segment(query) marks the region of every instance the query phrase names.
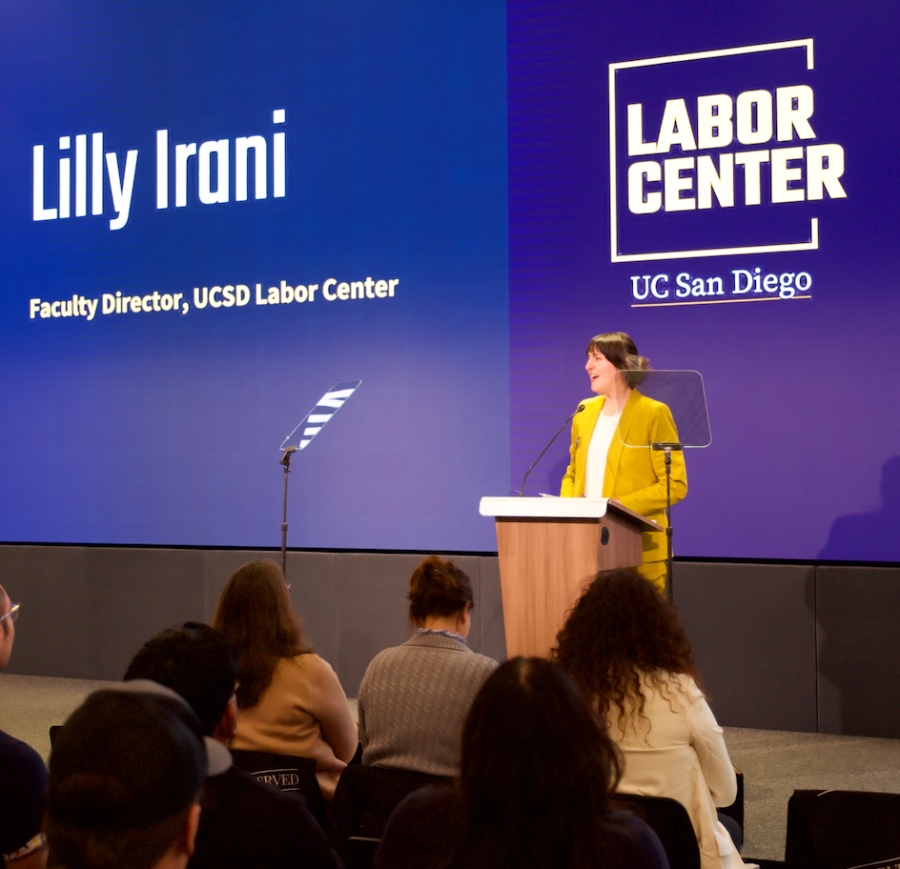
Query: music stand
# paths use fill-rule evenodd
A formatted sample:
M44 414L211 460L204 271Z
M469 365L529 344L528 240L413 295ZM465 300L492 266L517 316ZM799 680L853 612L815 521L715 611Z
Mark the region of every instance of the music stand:
M291 458L294 452L301 451L306 448L361 384L361 380L337 383L328 390L304 418L284 440L279 448L284 452L279 462L284 466L284 488L282 534L282 571L286 580L286 561L288 482Z
M666 483L666 503L665 512L667 521L666 536L667 545L666 562L666 594L671 599L673 551L672 545L673 531L671 520L671 481L672 453L690 449L708 447L711 443L711 436L708 411L702 374L692 370L656 370L647 372L636 388L642 395L665 404L671 413L677 436L673 439L663 439L646 442L639 440L646 434L633 429L624 434L617 429L623 448L653 450L663 454Z

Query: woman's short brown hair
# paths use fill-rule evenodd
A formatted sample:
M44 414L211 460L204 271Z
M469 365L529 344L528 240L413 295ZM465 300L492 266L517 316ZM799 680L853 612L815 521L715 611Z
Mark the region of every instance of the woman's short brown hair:
M650 367L648 359L639 355L634 341L627 333L621 332L598 334L591 339L586 350L587 356L598 351L618 369L624 372L624 379L628 387L633 389L643 381Z
M435 554L424 559L411 576L408 598L410 602L409 614L410 622L415 625L421 625L429 616L452 616L465 608L470 610L473 605L473 595L471 583L468 575L449 561L445 561Z

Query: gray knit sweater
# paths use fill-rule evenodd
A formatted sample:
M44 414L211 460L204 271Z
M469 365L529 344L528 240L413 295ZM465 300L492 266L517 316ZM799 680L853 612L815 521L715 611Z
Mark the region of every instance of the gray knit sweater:
M473 652L463 643L441 633L417 633L401 646L387 649L378 654L368 666L360 687L358 702L360 739L363 749L362 764L414 770L437 775L459 775L461 729L472 701L483 683L497 665L493 659Z

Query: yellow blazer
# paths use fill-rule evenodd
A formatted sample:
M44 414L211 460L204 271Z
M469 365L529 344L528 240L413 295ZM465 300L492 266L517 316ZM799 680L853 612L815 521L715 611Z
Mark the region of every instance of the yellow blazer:
M602 497L614 498L629 508L665 527L666 479L664 452L648 448L651 442L674 442L679 439L669 406L633 391L626 403L608 452ZM580 497L584 495L586 463L588 447L605 400L605 396L595 396L583 401L585 409L573 417L570 451L570 462L562 482L561 497ZM671 503L675 504L683 499L688 491L683 452L674 450L671 454ZM643 535L643 562L663 561L666 557L666 540L664 532L648 532Z

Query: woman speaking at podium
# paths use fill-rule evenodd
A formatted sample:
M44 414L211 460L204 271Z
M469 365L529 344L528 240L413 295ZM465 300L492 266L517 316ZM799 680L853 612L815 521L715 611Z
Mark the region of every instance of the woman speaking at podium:
M611 498L664 527L668 524L665 515L667 491L664 451L649 448L653 442L678 442L678 433L668 406L641 394L636 387L643 381L649 368L648 359L639 356L632 338L623 331L596 335L588 344L586 368L594 396L580 403L585 407L574 415L571 434L570 461L561 485L561 497ZM663 593L665 586L667 546L665 532L645 532L643 536L643 562L638 571ZM671 504L681 501L687 493L686 471L682 451L671 451Z

